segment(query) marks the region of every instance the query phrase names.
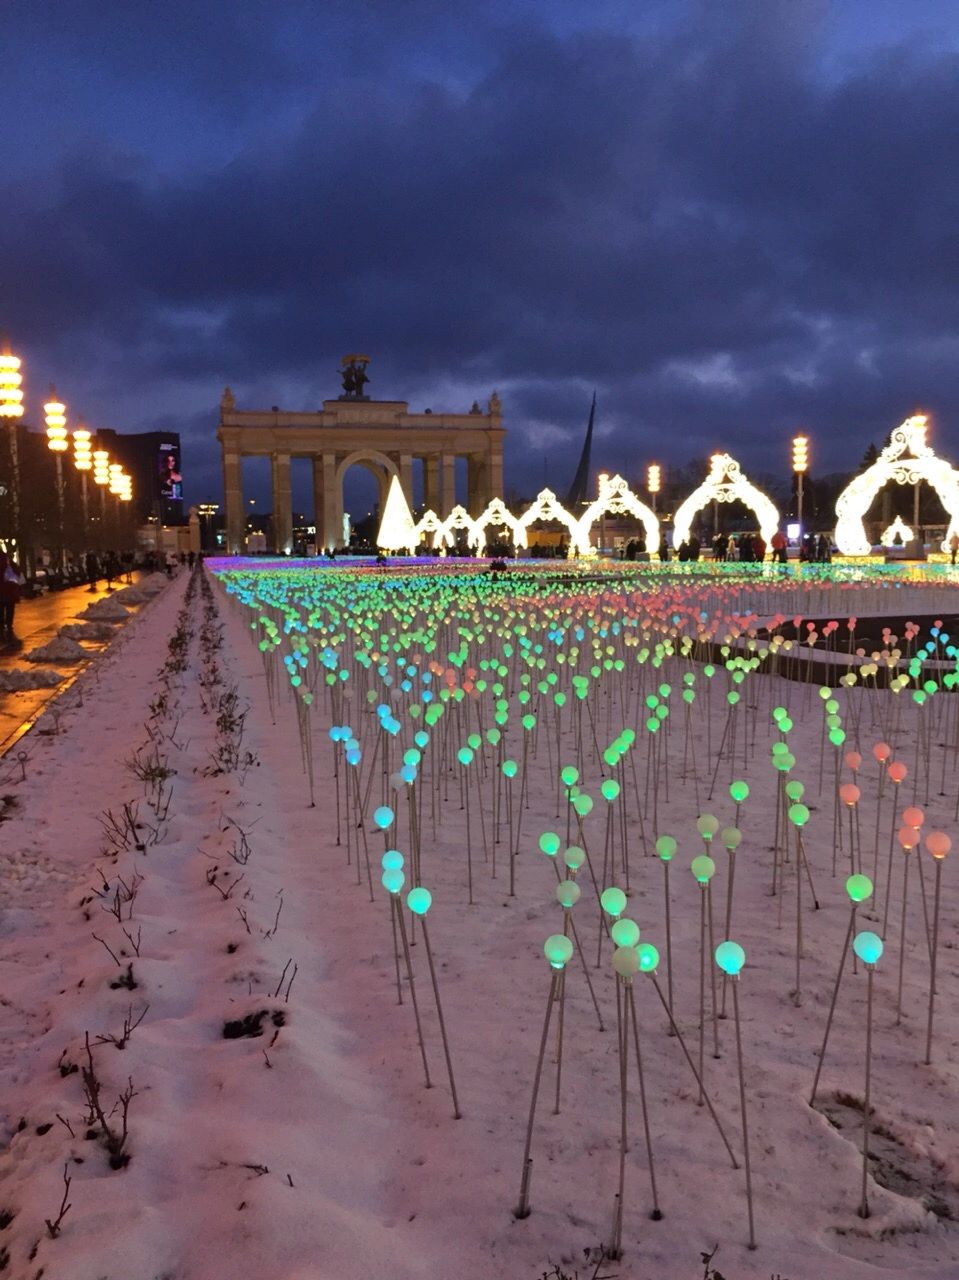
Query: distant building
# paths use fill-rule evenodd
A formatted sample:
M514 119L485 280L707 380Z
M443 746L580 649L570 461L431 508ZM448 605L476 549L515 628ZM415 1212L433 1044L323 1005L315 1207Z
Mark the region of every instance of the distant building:
M106 449L114 459L120 463L133 480L133 508L138 523L155 521L162 525L178 525L184 523L182 467L179 432L161 431L134 433L119 433L109 428L96 431L94 447Z

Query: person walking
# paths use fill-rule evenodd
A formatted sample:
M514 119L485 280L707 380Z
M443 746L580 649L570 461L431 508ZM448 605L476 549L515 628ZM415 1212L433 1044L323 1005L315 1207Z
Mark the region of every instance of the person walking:
M0 642L5 646L15 646L16 640L13 629L15 609L20 597L20 591L24 580L18 564L6 551L0 550Z
M957 552L959 552L959 533L954 532L949 540L948 545L950 553L950 561L951 565L955 566L957 557Z
M670 547L665 533L663 532L658 549L659 560L664 563L670 561Z
M771 548L776 562L783 564L787 564L787 540L781 529L777 529L771 539Z

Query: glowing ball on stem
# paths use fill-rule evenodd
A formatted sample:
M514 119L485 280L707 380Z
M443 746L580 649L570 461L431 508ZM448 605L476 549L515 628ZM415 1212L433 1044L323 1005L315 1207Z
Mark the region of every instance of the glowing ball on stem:
M609 915L616 918L620 917L627 904L626 894L618 887L612 886L603 891L600 900L603 910Z
M640 937L640 927L633 921L626 918L620 918L613 925L611 929L611 938L618 947L634 947L638 944Z
M731 940L726 940L718 945L715 952L715 959L718 966L724 973L731 977L737 977L745 962L745 951L739 944Z

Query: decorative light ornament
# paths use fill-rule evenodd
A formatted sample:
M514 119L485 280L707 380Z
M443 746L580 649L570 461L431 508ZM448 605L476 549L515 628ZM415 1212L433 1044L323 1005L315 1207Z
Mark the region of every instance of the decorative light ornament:
M83 472L92 470L92 462L91 433L81 424L72 433L74 460L74 465L77 470Z
M587 508L577 522L573 540L570 550L581 557L596 556L596 550L590 541L590 530L597 519L605 513L616 515L630 514L642 523L647 546L658 547L660 537L659 522L653 510L641 501L633 492L624 478L617 474L611 478L604 473L599 476L599 495Z
M884 547L889 548L913 541L915 535L913 530L897 515L895 519L880 535L880 544ZM897 538L900 540L897 545Z
M66 426L65 405L56 398L55 388L51 385L50 392L50 399L44 406L48 446L51 451L57 453L65 452L68 447L68 434Z
M109 453L105 450L95 450L92 455L93 463L93 480L99 485L104 486L108 486L110 482L110 474Z
M23 399L21 367L21 361L6 348L0 355L0 417L14 419L23 416Z
M743 475L739 463L726 452L712 455L710 473L706 480L689 495L676 511L674 518L673 542L676 546L689 539L693 516L711 502L727 503L738 500L753 510L759 522L761 536L768 546L779 525L779 513L772 501Z
M951 520L940 548L946 552L951 535L959 532L959 472L943 459L938 458L926 441L927 415L915 415L905 421L891 433L889 442L872 465L863 473L855 477L837 498L835 538L838 549L843 555L869 555L872 546L866 536L863 518L877 493L887 482L914 485L925 479L938 495Z
M658 494L661 489L661 467L657 464L649 464L647 471L647 490L652 495Z
M391 480L377 537L377 546L387 551L398 552L405 550L412 556L415 552L416 546L420 540L416 532L416 524L413 518L398 476L394 474Z
M792 445L792 468L795 473L802 474L808 470L809 453L808 448L809 441L807 436L800 434L793 438Z

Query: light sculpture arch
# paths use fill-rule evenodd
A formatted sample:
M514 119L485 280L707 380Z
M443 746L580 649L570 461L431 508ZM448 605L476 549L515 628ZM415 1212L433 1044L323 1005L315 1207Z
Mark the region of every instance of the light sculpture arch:
M470 541L478 554L482 554L486 545L486 530L489 526L509 529L515 549L527 547L526 530L507 508L501 498L495 497L474 522L474 534Z
M444 545L450 548L453 544L453 532L459 530L465 530L467 534L467 545L475 545L481 536L476 527L476 523L462 505L457 504L441 524L438 533ZM434 538L434 547L436 544L436 538Z
M854 477L837 499L835 537L838 550L844 555L868 555L872 549L866 534L863 519L875 496L886 483L913 484L924 479L934 488L950 517L950 522L940 549L946 551L952 534L959 533L959 473L945 460L937 457L925 440L927 416L916 415L906 420L891 433L889 442L872 465L863 473Z
M772 501L743 475L739 463L727 453L712 454L710 472L706 480L687 497L677 510L674 517L674 542L677 546L689 538L693 515L711 502L728 503L738 499L754 511L759 523L761 537L768 546L779 525L779 513Z
M896 538L900 539L898 545L904 545L914 540L915 535L913 530L897 515L895 519L882 533L880 537L880 545L887 548L891 548L897 545Z
M432 535L432 545L434 550L441 550L445 554L446 547L451 544L452 540L451 536L445 534L443 522L434 510L427 510L416 525L414 531L417 545L429 535Z
M570 535L568 558L574 558L577 552L579 532L578 522L559 502L554 493L546 487L538 494L536 499L517 521L517 534L522 531L523 543L518 545L526 545L526 531L535 520L558 521L566 527Z
M630 513L643 524L647 546L651 552L659 546L659 521L654 512L633 493L625 479L617 474L611 478L607 475L601 475L599 481L599 495L587 508L577 522L576 551L578 555L586 557L596 555L596 550L591 543L590 534L591 528L597 519L606 512L617 515Z

